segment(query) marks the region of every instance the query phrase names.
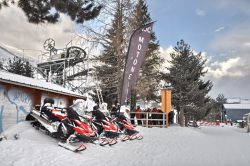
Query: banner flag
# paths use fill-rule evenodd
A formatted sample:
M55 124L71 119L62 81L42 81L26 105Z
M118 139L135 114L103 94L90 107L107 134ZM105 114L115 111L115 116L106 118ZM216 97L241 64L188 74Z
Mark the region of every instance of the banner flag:
M132 88L133 88L135 84L139 74L139 70L144 61L146 53L148 49L148 45L151 38L151 34L152 28L154 22L151 22L135 30L131 37L127 54L126 63L123 75L123 80L121 92L120 105L127 105L128 101L130 97L130 92Z

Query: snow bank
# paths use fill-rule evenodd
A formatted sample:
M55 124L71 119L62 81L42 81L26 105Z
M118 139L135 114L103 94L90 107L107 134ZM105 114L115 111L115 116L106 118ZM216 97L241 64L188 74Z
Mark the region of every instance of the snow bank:
M28 122L22 122L3 133L10 139L0 142L0 165L3 166L46 166L50 165L57 166L65 166L69 165L80 166L91 166L95 165L110 166L132 166L149 166L153 165L155 166L168 165L181 166L185 165L190 166L212 166L210 165L226 166L235 165L248 166L250 162L250 134L246 133L242 129L231 127L202 127L201 129L191 128L182 128L177 126L173 126L168 128L149 128L137 127L144 136L144 139L131 141L121 142L111 147L108 146L104 147L92 144L86 144L87 150L80 153L74 153L58 146L56 140L31 127ZM17 132L20 138L16 141L13 137Z

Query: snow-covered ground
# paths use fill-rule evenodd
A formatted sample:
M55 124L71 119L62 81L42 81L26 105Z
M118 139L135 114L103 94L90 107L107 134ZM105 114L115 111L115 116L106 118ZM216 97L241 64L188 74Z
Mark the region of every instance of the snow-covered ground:
M75 153L58 146L56 140L36 130L27 122L22 122L3 133L9 138L0 142L0 166L47 166L51 165L56 166L112 166L160 166L164 165L173 166L244 166L250 166L250 134L239 128L229 126L219 127L184 128L174 126L167 128L149 128L137 127L144 136L144 140L138 140L121 142L111 147L102 147L98 145L91 144L87 144L87 150L79 153ZM12 136L19 133L19 139L15 140Z

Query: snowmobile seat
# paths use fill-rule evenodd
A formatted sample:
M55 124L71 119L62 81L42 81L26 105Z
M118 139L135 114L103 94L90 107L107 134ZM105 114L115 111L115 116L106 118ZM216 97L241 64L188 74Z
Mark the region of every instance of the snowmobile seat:
M53 122L58 121L60 121L60 119L54 115L51 111L52 110L46 107L48 106L42 106L41 109L41 115L44 114L49 118L47 119Z
M44 105L48 103L52 105L54 104L54 100L50 98L45 98L43 104Z

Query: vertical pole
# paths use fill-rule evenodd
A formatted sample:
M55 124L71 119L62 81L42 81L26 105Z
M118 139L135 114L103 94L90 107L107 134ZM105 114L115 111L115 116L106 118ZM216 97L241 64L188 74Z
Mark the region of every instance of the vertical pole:
M166 89L166 123L168 126L168 115L171 111L172 107L171 109L171 96L172 98L171 93L171 89Z
M163 116L163 126L162 127L166 125L166 113L164 113Z
M168 128L168 114L171 110L171 89L162 89L161 92L162 112L165 112L166 114L166 128Z
M148 111L146 114L146 127L148 127Z
M166 128L168 128L168 113L165 113L165 115L166 121L165 119L166 124Z
M162 89L161 92L161 102L162 112L165 112L166 114L166 101L165 103L166 99L165 89ZM166 122L166 127L167 129L168 125ZM166 119L167 119L167 118L166 117Z
M64 73L62 73L63 75L63 87L67 86L66 85L66 61L64 61L64 68L62 72Z

